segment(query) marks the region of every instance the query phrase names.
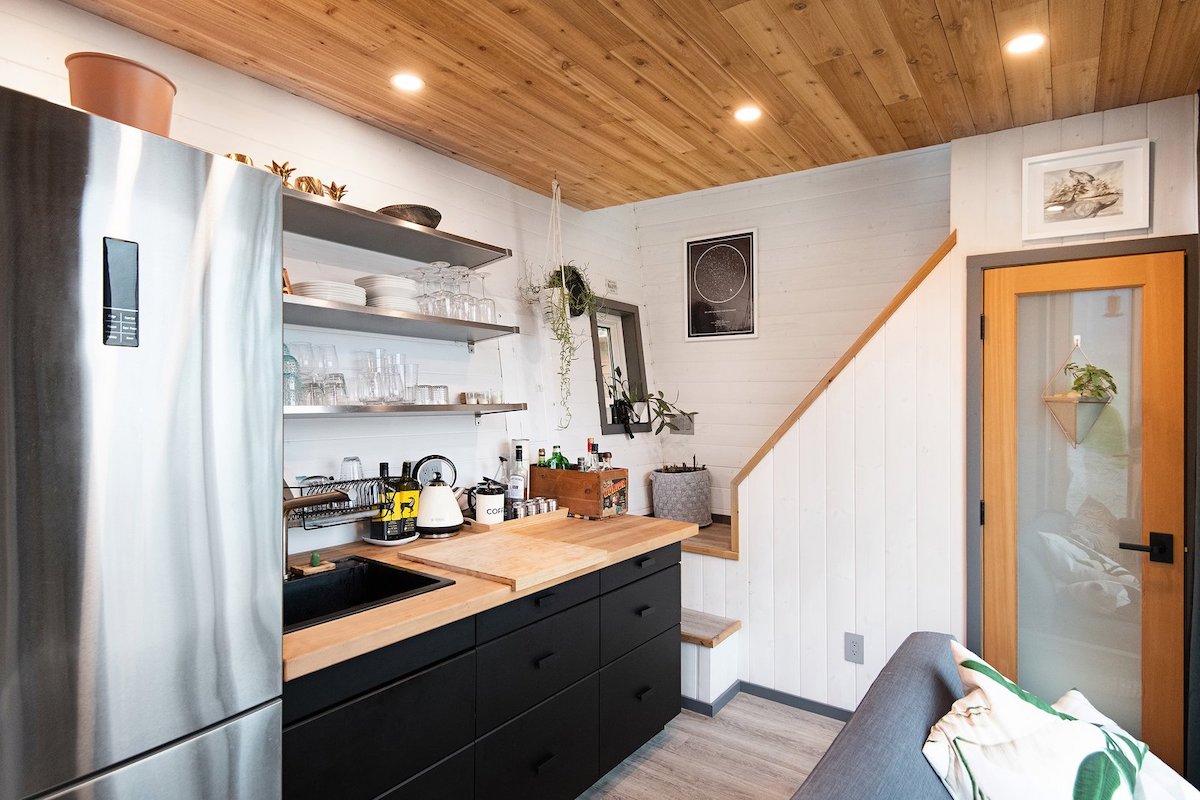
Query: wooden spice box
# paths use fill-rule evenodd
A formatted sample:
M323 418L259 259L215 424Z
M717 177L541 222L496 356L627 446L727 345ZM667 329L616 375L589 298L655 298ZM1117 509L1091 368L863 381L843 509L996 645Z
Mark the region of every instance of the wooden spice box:
M629 478L627 469L610 469L599 472L553 469L535 466L530 468L530 497L541 496L556 499L559 506L569 508L574 515L594 519L612 517L624 514L628 511L628 490Z

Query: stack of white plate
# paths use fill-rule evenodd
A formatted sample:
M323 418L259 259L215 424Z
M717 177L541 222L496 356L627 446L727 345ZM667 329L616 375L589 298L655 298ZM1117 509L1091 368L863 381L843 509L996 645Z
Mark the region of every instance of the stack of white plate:
M365 305L367 300L367 293L363 288L351 284L336 282L314 280L294 283L292 287L293 293L297 295L330 301L356 305Z
M419 308L417 301L413 297L416 291L416 284L412 279L391 275L371 275L355 280L355 284L366 291L366 304L371 307L418 312Z

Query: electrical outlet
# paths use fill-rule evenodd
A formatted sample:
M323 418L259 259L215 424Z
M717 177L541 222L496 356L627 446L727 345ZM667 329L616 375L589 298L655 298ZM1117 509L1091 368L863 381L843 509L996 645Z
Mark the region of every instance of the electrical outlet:
M864 664L864 639L863 635L847 632L844 634L845 640L845 652L844 657L846 661L853 663L860 664Z
M618 294L618 285L616 281L611 279L606 279L606 292L610 295L614 295Z

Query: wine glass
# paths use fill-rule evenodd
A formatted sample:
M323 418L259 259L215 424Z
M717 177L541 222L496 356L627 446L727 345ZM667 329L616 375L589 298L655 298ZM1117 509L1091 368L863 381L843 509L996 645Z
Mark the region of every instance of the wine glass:
M451 311L451 316L458 319L472 321L476 319L477 313L476 299L470 293L470 270L464 266L457 266L452 268L452 274L458 291L452 296Z
M418 304L418 309L421 314L431 314L431 299L430 278L433 271L432 267L420 267L415 270L418 283L418 293L414 299Z
M305 405L324 405L324 392L320 381L317 376L317 361L313 345L308 342L294 342L289 345L289 351L297 360L300 369L302 393L301 402Z
M495 324L497 315L495 301L486 296L485 275L479 272L477 276L480 282L481 288L481 294L477 301L477 321L490 324Z

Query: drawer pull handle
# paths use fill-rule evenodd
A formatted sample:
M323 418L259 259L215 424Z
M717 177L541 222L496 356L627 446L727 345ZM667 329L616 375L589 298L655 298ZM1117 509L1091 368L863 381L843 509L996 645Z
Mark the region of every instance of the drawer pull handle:
M644 569L652 567L656 564L656 557L647 557L638 561L637 564L638 567Z
M555 601L556 593L550 593L540 596L535 599L535 606L540 608L552 605Z
M534 769L537 774L541 774L549 769L557 757L556 754L549 754L541 759L534 765Z
M644 618L649 616L654 613L654 606L646 606L637 612L638 616Z
M556 659L558 654L555 651L538 659L534 662L535 668L540 669L545 665Z
M653 687L646 687L636 694L636 700L641 701L650 696L653 692Z

